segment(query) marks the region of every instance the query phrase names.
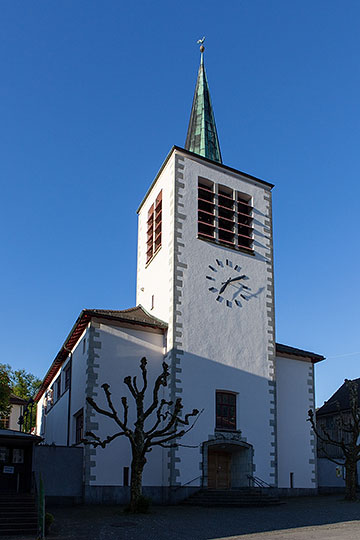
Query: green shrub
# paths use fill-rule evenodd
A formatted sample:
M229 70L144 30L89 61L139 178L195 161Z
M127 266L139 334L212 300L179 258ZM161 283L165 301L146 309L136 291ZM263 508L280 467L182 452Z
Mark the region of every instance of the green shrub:
M45 534L46 536L49 532L52 524L54 520L54 516L50 513L46 512L48 513L45 513Z

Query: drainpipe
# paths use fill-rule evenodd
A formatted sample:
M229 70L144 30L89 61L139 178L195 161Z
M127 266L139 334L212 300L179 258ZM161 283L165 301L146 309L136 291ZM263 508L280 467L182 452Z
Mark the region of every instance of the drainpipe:
M70 438L70 426L71 406L71 400L72 380L72 363L73 355L72 351L68 349L64 346L64 350L68 352L70 356L70 361L69 359L70 365L70 383L69 388L68 405L68 409L67 428L67 445L69 448Z

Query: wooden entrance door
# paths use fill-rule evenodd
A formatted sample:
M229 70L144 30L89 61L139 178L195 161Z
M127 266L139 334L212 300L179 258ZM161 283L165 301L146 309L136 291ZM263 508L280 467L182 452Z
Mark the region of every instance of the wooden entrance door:
M216 489L229 489L231 486L231 454L227 452L215 451L209 451L208 456L208 487Z

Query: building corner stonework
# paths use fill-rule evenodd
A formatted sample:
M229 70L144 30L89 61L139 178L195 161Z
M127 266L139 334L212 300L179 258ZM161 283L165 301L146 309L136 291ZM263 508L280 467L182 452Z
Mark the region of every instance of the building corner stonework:
M268 366L268 379L270 403L269 420L271 431L271 439L270 443L271 447L270 456L270 471L271 485L275 487L278 485L278 463L277 440L277 406L276 371L276 352L275 329L275 308L274 283L273 235L272 206L272 194L270 190L264 192L264 199L266 214L264 221L264 234L266 240L265 246L267 250L265 254L266 260L266 300L267 322L267 344Z
M88 350L86 366L86 381L85 396L95 399L98 395L98 374L101 344L100 335L100 324L91 321L88 332ZM96 460L97 450L89 445L85 445L84 450L84 480L85 490L90 486L92 482L96 480ZM90 404L85 400L84 409L84 432L91 431L93 432L99 429L99 424L95 420L96 414Z
M182 290L184 273L188 266L181 260L182 250L184 248L182 231L183 223L186 217L182 210L184 206L183 202L184 178L185 158L179 154L175 152L174 189L171 195L171 201L173 221L172 226L173 235L170 248L170 258L169 263L172 269L171 276L172 283L170 284L171 292L170 297L169 314L168 359L170 366L171 373L170 378L170 400L175 403L176 399L182 396L182 382L181 375L182 371L181 362L184 353L183 349L182 298ZM170 487L179 486L180 466L181 459L177 448L170 448L168 452L169 483Z

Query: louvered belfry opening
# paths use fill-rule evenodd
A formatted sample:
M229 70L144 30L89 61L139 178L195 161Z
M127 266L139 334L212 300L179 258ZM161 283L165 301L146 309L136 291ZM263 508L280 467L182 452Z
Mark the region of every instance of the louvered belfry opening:
M228 187L200 177L198 180L198 237L234 248L253 252L253 220L252 213L253 209L250 196L236 191Z
M215 240L215 202L214 183L211 182L205 179L199 179L198 188L198 230L199 236Z
M243 248L252 250L253 238L253 219L252 214L253 208L250 203L250 198L245 195L238 193L237 198L237 213L238 235L238 246Z
M150 261L160 248L162 241L162 189L156 198L155 203L151 205L148 212L147 227L147 240L146 263L149 263Z

